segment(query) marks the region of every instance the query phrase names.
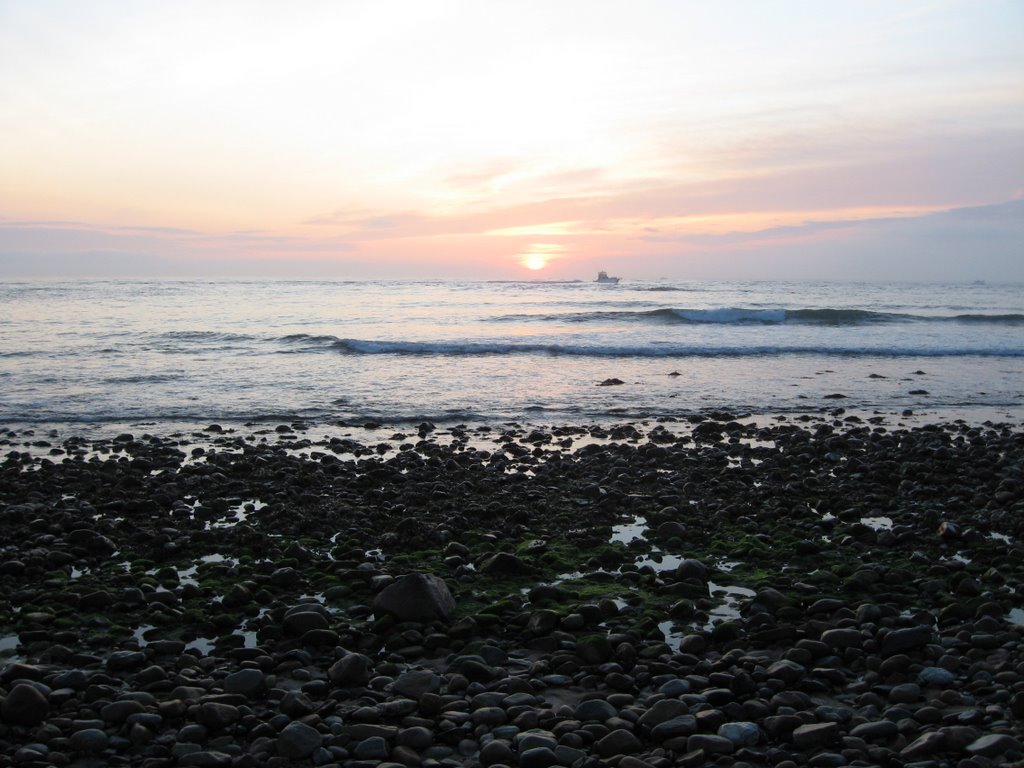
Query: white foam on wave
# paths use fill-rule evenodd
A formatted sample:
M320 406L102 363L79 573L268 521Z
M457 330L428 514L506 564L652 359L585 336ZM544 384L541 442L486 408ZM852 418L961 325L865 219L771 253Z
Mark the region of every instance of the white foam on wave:
M785 355L837 355L847 357L877 356L890 357L990 357L995 356L1018 357L1024 356L1024 349L973 348L945 348L919 349L886 345L837 347L810 345L706 345L652 343L648 345L582 345L562 344L446 341L442 342L336 339L328 347L342 353L371 355L380 354L445 356L466 356L540 354L586 357L682 358L691 357L765 357Z

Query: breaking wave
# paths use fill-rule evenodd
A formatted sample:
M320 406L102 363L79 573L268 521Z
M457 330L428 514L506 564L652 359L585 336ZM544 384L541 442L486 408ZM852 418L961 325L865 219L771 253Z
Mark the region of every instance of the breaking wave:
M788 355L835 355L847 357L877 356L908 357L995 357L1024 357L1024 348L962 348L956 347L919 349L897 346L848 346L844 347L809 345L707 346L682 344L619 345L442 341L380 340L345 339L323 336L306 338L308 345L304 351L334 352L349 355L390 355L463 357L529 355L611 358L678 358L757 357Z

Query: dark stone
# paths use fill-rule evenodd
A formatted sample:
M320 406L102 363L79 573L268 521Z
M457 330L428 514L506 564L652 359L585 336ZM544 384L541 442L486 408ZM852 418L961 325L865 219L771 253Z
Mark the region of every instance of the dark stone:
M328 676L332 683L345 687L364 685L370 680L373 664L372 660L363 654L355 653L350 653L340 659L331 666L328 671Z
M596 721L603 722L618 715L618 710L604 699L591 699L582 702L575 707L574 714L575 719L582 721Z
M323 738L316 729L302 722L295 721L287 725L278 735L276 743L278 754L289 759L303 759L309 756L322 745Z
M541 746L528 749L520 753L518 759L518 764L520 768L547 768L558 765L559 762L556 754L551 748Z
M914 759L930 755L943 750L946 745L946 739L945 734L940 731L934 731L922 735L906 746L900 752L900 756L909 759Z
M921 647L929 643L932 638L932 630L929 626L920 625L913 627L893 630L886 635L881 643L880 649L882 654L886 656Z
M838 724L830 722L828 723L818 723L803 725L793 731L791 737L794 745L799 749L809 749L828 745L836 741L839 735L839 728Z
M13 687L3 701L0 713L4 722L27 726L34 726L43 721L49 715L49 703L41 691L31 684L21 683Z
M228 704L216 702L206 702L201 705L198 718L199 722L212 729L219 729L224 728L236 722L240 719L241 715L237 707Z
M228 693L237 693L249 697L257 694L265 688L266 682L265 674L261 670L255 669L242 669L226 676L224 680L224 690Z
M427 622L438 620L447 621L456 608L456 603L444 581L438 577L430 574L412 573L401 577L377 594L373 602L374 612L392 614L400 621L410 621Z
M517 556L507 552L500 552L483 561L480 571L489 575L504 575L519 576L532 574L534 569Z
M612 731L598 741L594 746L596 753L602 757L609 757L614 755L635 753L642 749L642 744L634 734L628 730L620 728Z
M966 747L966 751L973 755L980 755L984 757L992 758L1010 751L1022 752L1022 742L1009 734L987 734L977 739Z

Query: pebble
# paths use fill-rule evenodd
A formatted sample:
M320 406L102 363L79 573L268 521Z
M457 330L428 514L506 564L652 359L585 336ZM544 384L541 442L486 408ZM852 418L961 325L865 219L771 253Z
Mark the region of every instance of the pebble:
M966 746L966 751L972 755L978 755L991 758L1012 751L1018 753L1022 753L1022 744L1020 740L1008 734L986 734Z
M0 456L12 494L0 503L10 533L0 567L0 606L18 636L7 642L23 660L0 661L0 763L74 765L76 760L160 768L178 765L283 768L288 766L776 767L898 764L917 767L986 768L1024 758L1015 721L1024 715L1022 628L1007 620L1022 586L1013 504L1022 497L1020 432L1001 428L844 426L837 416L799 426L795 418L765 428L707 418L697 444L676 440L668 430L599 428L593 446L572 431L539 430L527 448L510 425L508 438L484 450L429 436L394 438L392 448L359 447L353 440L321 441L289 424L283 451L272 428L266 442L240 440L230 429L180 441L204 444L198 463L148 450L148 436L126 440L114 459L35 463L27 473L20 448ZM448 594L475 600L448 613L442 602L428 612L377 610L378 597L418 566L441 573ZM646 516L651 529L627 546L607 544L613 527ZM685 540L688 552L717 553L675 562L649 542ZM891 529L875 533L861 519L890 517ZM68 620L81 610L100 611L73 628ZM574 548L587 553L577 565L559 559ZM127 566L103 559L119 548ZM579 447L558 451L564 436ZM224 553L200 563L195 553Z
M717 735L728 739L736 748L747 747L752 747L756 745L760 738L760 729L755 722L730 722L722 724L718 729Z
M43 721L49 713L49 704L45 695L35 686L27 683L23 683L14 686L6 696L0 706L0 717L6 722L26 726L33 726Z
M733 742L729 739L719 735L705 734L695 734L688 737L687 742L687 749L691 751L698 750L706 754L731 754L734 750L735 746Z
M88 753L95 753L106 749L109 743L109 738L104 730L97 728L86 728L73 732L69 739L69 744L74 751Z
M945 687L953 684L956 680L956 676L953 672L941 667L924 667L918 674L918 680L921 685L937 687Z
M642 750L642 745L638 738L630 731L621 728L612 731L596 742L595 747L597 754L603 757L609 757L615 755L630 754Z
M829 745L835 742L839 735L839 726L835 723L829 722L827 723L815 723L802 725L794 729L791 736L794 746L799 749L806 749Z

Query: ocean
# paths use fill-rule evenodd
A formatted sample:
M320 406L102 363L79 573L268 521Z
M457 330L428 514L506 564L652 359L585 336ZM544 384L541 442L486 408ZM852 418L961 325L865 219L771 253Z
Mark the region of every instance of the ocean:
M474 422L601 423L660 417L683 417L712 410L749 414L785 414L844 408L851 412L963 412L1020 418L1024 407L1024 286L989 284L888 284L661 281L601 285L592 282L326 281L147 281L7 282L0 285L0 426L60 424L82 428L138 424L302 421L315 423L450 424Z

